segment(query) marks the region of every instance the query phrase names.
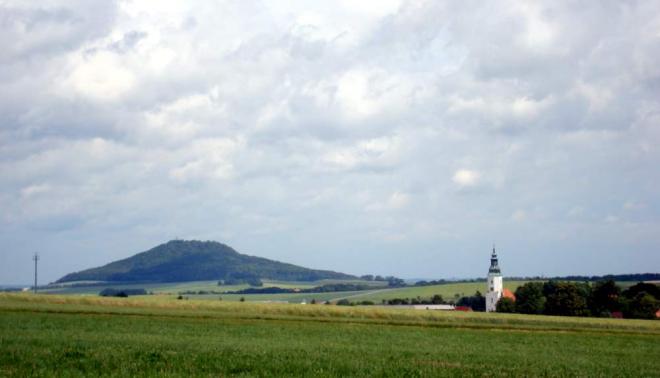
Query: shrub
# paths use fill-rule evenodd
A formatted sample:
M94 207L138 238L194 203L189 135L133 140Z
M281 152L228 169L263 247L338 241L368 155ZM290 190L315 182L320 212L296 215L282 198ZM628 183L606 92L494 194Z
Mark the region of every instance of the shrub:
M503 297L497 302L496 306L496 310L497 312L506 313L514 313L515 311L515 303L511 298L505 297Z
M141 288L135 289L124 289L106 288L99 293L100 296L109 297L109 296L118 297L127 297L131 295L147 295L146 290Z

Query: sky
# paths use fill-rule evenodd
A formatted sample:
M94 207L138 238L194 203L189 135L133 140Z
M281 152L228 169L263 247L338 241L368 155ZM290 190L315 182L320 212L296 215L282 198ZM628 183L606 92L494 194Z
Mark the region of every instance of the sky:
M492 247L496 243L503 274L516 276L660 272L660 6L657 1L345 1L24 1L0 0L0 283L30 283L33 277L32 253L40 252L40 283L53 281L66 274L124 258L176 238L220 241L244 253L316 268L359 274L393 275L405 278L449 278L486 276Z

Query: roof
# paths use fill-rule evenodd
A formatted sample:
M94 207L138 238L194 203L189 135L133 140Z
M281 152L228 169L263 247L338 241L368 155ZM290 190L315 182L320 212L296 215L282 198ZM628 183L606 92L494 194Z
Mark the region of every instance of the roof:
M502 293L502 297L509 298L515 301L516 299L515 295L508 289L504 288Z
M491 264L489 270L489 274L500 274L501 272L500 268L498 264L498 260L496 252L494 246L493 249L491 257Z

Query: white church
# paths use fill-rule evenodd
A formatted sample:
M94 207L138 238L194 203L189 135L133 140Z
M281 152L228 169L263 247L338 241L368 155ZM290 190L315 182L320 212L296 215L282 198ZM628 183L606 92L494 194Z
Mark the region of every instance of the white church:
M491 262L488 274L487 282L486 301L486 312L496 312L496 304L503 295L504 291L503 286L503 280L500 268L498 264L498 259L494 245L491 257Z

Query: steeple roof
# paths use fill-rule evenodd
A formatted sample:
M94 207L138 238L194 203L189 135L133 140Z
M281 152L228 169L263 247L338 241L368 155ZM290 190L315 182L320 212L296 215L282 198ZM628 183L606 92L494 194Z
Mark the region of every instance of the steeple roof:
M493 248L491 258L491 264L489 269L489 273L501 274L500 268L498 264L498 258L495 249L494 245Z

